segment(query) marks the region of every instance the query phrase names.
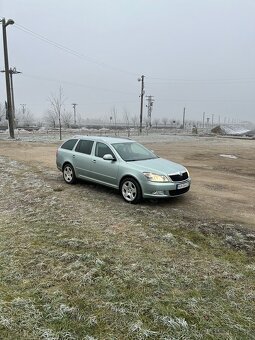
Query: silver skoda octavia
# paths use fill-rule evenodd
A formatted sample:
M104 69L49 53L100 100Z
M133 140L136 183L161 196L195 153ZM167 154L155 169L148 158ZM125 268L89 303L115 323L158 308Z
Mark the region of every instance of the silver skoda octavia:
M178 196L185 193L190 189L191 179L188 171L184 166L159 157L142 145L132 140L123 138L91 136L76 136L64 142L58 149L56 156L56 163L59 170L63 172L63 177L66 183L71 184L75 183L76 179L81 179L108 186L119 190L125 201L133 204L138 202L143 198L158 198Z

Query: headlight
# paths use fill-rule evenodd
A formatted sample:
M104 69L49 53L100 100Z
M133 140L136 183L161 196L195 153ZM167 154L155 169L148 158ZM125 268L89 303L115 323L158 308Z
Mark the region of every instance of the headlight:
M153 173L149 172L145 172L143 173L148 180L154 182L169 182L169 180L166 176L162 175L160 175Z

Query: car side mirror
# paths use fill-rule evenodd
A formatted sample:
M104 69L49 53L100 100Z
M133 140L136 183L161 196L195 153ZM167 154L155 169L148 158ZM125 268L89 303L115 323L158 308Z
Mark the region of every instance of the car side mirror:
M116 158L114 157L110 154L105 154L103 157L104 160L112 161L116 161Z

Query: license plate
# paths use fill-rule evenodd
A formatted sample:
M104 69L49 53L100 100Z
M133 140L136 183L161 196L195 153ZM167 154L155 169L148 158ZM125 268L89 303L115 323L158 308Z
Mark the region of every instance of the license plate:
M188 187L190 185L189 182L184 182L186 183L179 184L177 185L177 189L182 189Z

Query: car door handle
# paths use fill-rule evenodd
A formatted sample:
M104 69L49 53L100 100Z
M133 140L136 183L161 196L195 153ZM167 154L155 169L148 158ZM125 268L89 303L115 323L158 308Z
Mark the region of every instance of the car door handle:
M96 163L96 160L92 160L93 163Z
M74 158L75 158L75 155L71 156Z

